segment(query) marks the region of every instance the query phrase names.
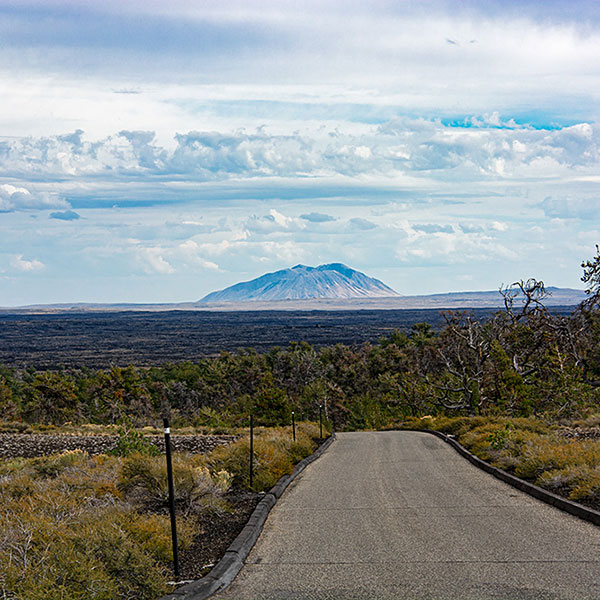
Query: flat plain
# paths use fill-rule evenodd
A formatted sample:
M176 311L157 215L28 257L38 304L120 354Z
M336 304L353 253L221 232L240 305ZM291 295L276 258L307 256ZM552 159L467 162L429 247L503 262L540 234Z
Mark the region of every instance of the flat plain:
M262 353L274 346L286 346L291 342L305 341L316 347L330 346L339 343L351 345L372 342L396 329L408 332L415 323L427 322L437 329L444 324L440 309L407 309L403 310L283 311L161 311L51 312L34 314L16 311L0 313L0 364L16 367L32 366L39 369L50 369L62 366L73 367L105 368L114 365L151 366L167 362L196 361L223 351L235 351L240 348L253 348ZM475 317L485 319L498 309L478 308L469 310ZM569 314L574 307L552 307L552 313Z

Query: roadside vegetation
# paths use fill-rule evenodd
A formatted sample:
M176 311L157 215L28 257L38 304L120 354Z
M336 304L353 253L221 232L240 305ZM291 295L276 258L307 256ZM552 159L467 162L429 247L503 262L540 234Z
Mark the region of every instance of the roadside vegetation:
M124 599L153 600L172 590L172 550L167 506L168 498L164 456L156 456L153 446L137 443L133 452L118 456L101 455L91 456L78 450L31 459L5 459L0 464L0 598L19 600L107 600ZM258 428L255 441L255 473L253 489L248 489L249 442L247 437L205 455L175 454L173 461L180 555L185 578L198 578L204 573L203 566L215 563L246 521L259 498L257 493L269 489L282 475L290 473L295 463L316 450L319 426L308 423L298 423L295 442L289 428ZM215 539L213 524L219 528Z

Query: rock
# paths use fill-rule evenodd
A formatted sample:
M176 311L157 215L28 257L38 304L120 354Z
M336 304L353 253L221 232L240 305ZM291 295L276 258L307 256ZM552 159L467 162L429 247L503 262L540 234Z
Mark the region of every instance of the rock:
M113 449L117 444L118 436L110 435L74 435L1 433L0 438L0 457L6 458L43 456L78 449L86 452L91 455L104 454ZM171 442L173 451L200 454L207 453L222 445L226 445L236 440L238 436L228 435L171 435ZM164 436L148 436L159 449L164 452Z

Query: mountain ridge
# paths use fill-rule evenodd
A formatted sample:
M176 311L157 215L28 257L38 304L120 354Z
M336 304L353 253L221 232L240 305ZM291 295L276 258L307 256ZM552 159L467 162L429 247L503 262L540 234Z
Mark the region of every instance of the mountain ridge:
M481 308L490 308L503 309L503 299L498 290L477 291L447 292L424 295L400 295L393 297L341 299L319 299L252 302L222 302L204 303L191 301L175 303L100 303L78 302L43 304L34 304L18 306L0 306L0 313L5 315L16 314L96 312L131 312L220 311L234 312L255 311L333 311L360 310L467 310ZM544 300L544 304L549 307L574 307L587 297L584 290L549 286L545 288L553 294Z

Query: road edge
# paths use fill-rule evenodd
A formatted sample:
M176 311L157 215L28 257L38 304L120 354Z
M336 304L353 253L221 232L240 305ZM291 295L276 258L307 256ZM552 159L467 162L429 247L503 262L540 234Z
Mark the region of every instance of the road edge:
M160 598L159 600L204 600L216 593L223 590L231 584L243 566L246 558L260 536L269 513L290 483L309 465L322 455L336 439L334 432L309 456L305 458L297 464L291 474L281 477L275 486L269 490L258 504L244 527L226 551L221 559L205 577L187 584Z
M600 526L600 512L573 501L564 498L491 465L473 454L463 446L452 436L435 430L419 429L397 429L401 431L415 431L434 435L449 444L462 456L475 466L485 471L500 480L544 502L581 519Z

